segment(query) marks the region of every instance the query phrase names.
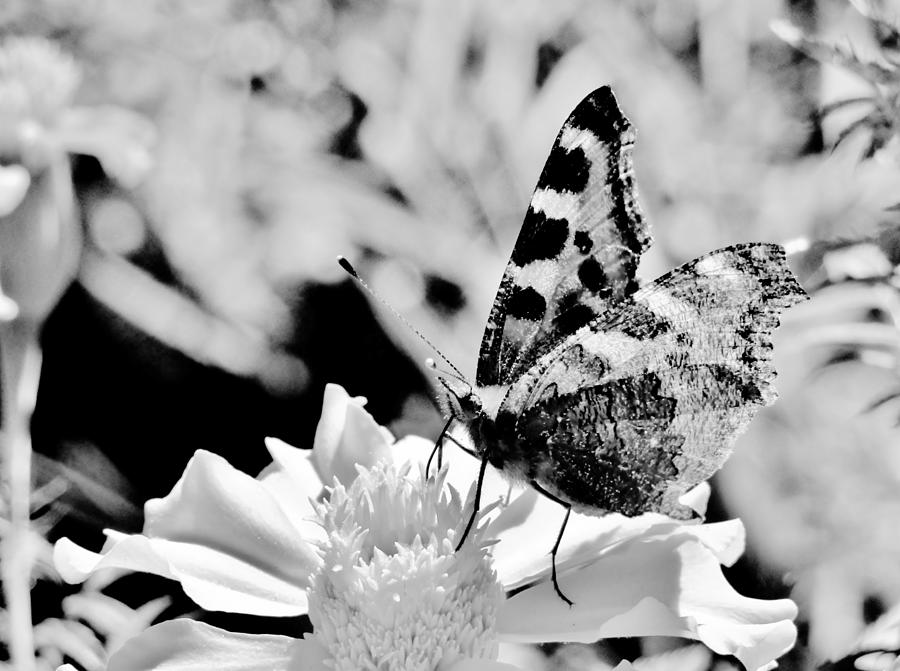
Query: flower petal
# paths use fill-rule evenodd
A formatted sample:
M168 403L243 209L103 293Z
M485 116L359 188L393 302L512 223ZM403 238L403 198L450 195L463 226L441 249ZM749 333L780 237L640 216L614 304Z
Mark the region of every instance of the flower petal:
M680 522L663 515L651 513L632 518L616 514L599 516L571 513L557 557L557 566L561 571L589 563L610 546L641 535L665 533L681 530L694 535L715 554L722 564L730 565L743 553L745 536L743 525L738 520L714 524L699 524ZM509 590L543 579L549 574L551 563L548 554L554 543L565 516L564 508L530 488L513 487L513 498L492 523L490 532L501 541L494 549L495 567L502 583ZM692 492L696 502L702 503L705 489L698 486ZM542 535L536 535L535 530L542 530Z
M495 568L501 581L508 590L545 579L549 574L551 566L549 552L554 544L565 516L565 509L531 489L522 491L497 517L490 530L500 541L494 549ZM592 562L606 549L623 541L649 533L660 533L678 530L686 525L661 515L650 514L629 518L616 514L597 516L571 513L557 557L557 569L571 568Z
M179 580L187 593L199 604L209 609L269 615L291 615L306 612L305 589L308 577L320 561L315 551L285 514L282 507L262 483L234 469L222 457L199 450L190 461L181 479L166 498L148 501L145 508L146 521L143 535L127 536L112 532L102 555L89 552L64 539L57 544L55 558L62 574L69 582L78 582L96 569L114 566L149 572Z
M209 610L273 616L290 616L307 612L307 600L304 586L278 577L249 563L208 547L187 543L181 543L138 535L112 534L102 554L90 552L65 538L58 541L54 549L54 561L61 576L69 583L83 582L90 574L102 569L114 568L151 573L179 581L186 594L199 605Z
M206 671L211 668L220 671L260 671L300 669L304 671L326 671L314 648L310 649L305 641L283 636L240 634L230 632L188 619L176 619L152 627L128 642L110 658L107 671L140 671L144 670L177 671Z
M311 450L302 450L289 445L276 438L266 438L266 445L274 461L272 465L264 470L257 478L280 505L288 518L294 525L302 537L316 544L325 540L325 534L321 525L317 520L312 501L316 499L322 491L323 487L315 467Z
M421 465L425 466L432 451L434 446L434 441L417 436L406 436L399 439L391 446L390 451L391 456L394 462L398 464L409 463L415 466ZM417 472L417 468L413 468L412 471ZM436 468L434 463L431 468Z
M606 637L665 635L698 639L717 653L734 655L749 669L761 668L791 648L796 638L796 628L790 620L796 616L796 607L790 599L767 601L742 597L725 580L715 554L686 528L666 533L640 536L615 545L590 564L560 574L560 587L576 604L571 608L556 595L551 584L545 581L519 592L504 603L498 618L498 630L504 639L523 642L566 641L590 642Z
M713 553L719 563L725 566L731 566L743 554L746 538L745 529L741 520L737 519L716 523L692 525L684 525L682 529L684 533L691 534Z
M319 477L326 485L330 485L335 477L345 486L349 486L357 475L356 464L367 467L390 454L390 436L363 407L365 400L362 396L351 398L343 388L335 384L328 384L325 389L322 413L318 424L313 447L313 458Z
M297 532L295 527L263 485L253 478L233 468L223 457L199 449L188 464L182 477L167 497L148 501L145 505L145 536L205 546L228 554L303 586L308 576L320 563L313 549Z
M64 581L73 584L82 582L95 571L106 568L124 568L128 570L150 573L164 577L175 579L174 573L164 557L160 557L150 546L150 540L142 536L122 536L121 541L111 546L102 554L93 552L81 547L67 538L62 538L54 545L53 556L55 566Z
M268 437L265 441L266 446L275 464L292 478L297 489L303 491L307 497L315 498L321 491L325 483L321 479L313 462L311 450L302 450L276 438Z
M557 509L562 510L557 506L548 505L541 507L540 512L536 513L536 508L541 500L549 502L534 489L513 485L509 491L508 499L501 507L496 516L491 520L488 534L498 538L508 538L511 546L518 543L518 549L524 549L526 545L519 540L514 540L518 531L530 520L534 520L537 524L531 528L532 536L535 528L542 528L537 521L548 511ZM509 560L513 559L514 550L510 547L511 554L501 551L500 557ZM504 571L499 572L503 583ZM531 554L527 551L521 554Z

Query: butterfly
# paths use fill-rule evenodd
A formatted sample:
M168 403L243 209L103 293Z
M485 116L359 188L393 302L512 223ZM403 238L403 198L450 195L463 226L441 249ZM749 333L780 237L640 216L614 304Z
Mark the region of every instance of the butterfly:
M527 483L568 509L553 552L553 583L558 594L569 603L556 581L555 555L571 510L597 515L615 511L629 517L652 511L687 520L695 514L678 499L721 467L757 410L774 401L771 333L778 325L780 312L807 298L788 266L782 246L763 243L739 244L712 251L642 286L635 274L642 254L651 246L651 236L637 199L631 151L636 135L608 86L591 92L566 119L546 161L491 309L480 348L475 385L451 374L438 374L445 416L464 425L482 462L473 514L459 544L463 544L477 513L481 481L488 462L514 480Z

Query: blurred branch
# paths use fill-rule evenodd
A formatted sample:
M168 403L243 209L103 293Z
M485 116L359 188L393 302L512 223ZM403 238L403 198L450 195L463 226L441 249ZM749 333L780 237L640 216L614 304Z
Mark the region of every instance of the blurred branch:
M11 658L16 669L26 670L34 668L34 643L32 625L30 591L33 560L30 527L31 485L31 444L28 422L36 399L40 365L37 325L30 320L17 320L3 324L0 334L0 359L2 382L3 461L8 497L9 527L4 536L0 556L0 572L9 620L9 644Z

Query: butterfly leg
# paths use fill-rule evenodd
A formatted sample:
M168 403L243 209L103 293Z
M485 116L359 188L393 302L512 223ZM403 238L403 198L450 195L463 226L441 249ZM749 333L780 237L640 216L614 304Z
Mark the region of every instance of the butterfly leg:
M430 477L430 470L433 458L437 453L437 467L439 471L442 466L442 456L443 440L450 426L455 419L452 415L444 425L437 439L433 450L430 455L426 465L426 478Z
M567 510L554 545L551 551L551 578L554 589L560 598L570 606L575 604L562 591L558 583L557 575L556 558L560 544L571 514L571 505L555 496L542 487L535 480L530 483L535 490L552 501L564 507Z
M560 598L567 603L571 607L575 603L569 599L562 591L558 583L557 577L556 556L566 527L571 513L571 506L566 506L566 513L555 543L551 551L552 582L554 589Z
M480 502L482 491L482 487L488 461L488 456L489 452L486 450L483 456L476 485L475 499L473 505L473 510L468 522L455 551L459 551L468 535L477 517L480 507Z
M444 438L452 442L463 451L473 457L480 458L478 454L475 451L459 442L456 438L449 434L445 434ZM900 394L897 395L900 396Z

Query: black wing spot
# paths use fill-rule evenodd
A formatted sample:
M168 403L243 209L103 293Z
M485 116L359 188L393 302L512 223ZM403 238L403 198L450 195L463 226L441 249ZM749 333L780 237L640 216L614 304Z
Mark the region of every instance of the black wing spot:
M585 303L581 302L581 292L576 290L566 293L559 299L556 313L553 317L554 332L547 340L547 345L555 344L561 334L573 333L581 327L591 321L596 315L595 311Z
M541 321L546 311L546 299L532 287L515 287L510 295L507 308L507 313L510 317L532 321Z
M609 293L609 287L607 283L607 277L601 264L593 257L589 257L580 264L577 273L578 277L583 286L590 291L594 293L602 292L604 289Z
M564 219L548 219L543 212L536 212L529 207L518 239L511 257L511 261L521 267L537 260L545 260L557 258L562 251L569 234L569 222Z
M568 150L556 144L552 150L548 158L538 184L538 189L549 189L561 192L581 193L587 187L591 164L582 148L578 147Z
M587 304L578 304L559 313L554 319L554 323L558 331L562 333L573 333L580 328L591 321L595 316L595 312Z
M573 242L580 253L586 255L593 249L593 241L587 232L579 229L574 235Z

